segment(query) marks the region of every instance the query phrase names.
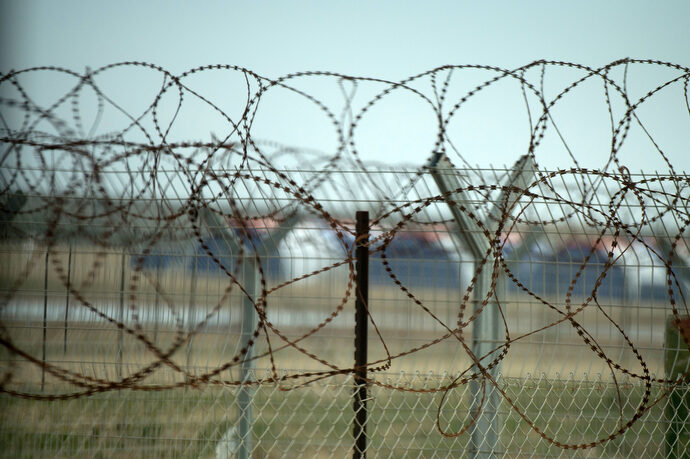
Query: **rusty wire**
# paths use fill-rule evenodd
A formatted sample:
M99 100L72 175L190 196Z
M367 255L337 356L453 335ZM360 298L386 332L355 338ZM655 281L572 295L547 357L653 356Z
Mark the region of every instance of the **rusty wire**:
M574 89L593 80L601 84L611 120L611 146L605 166L598 170L580 167L573 156L574 166L554 171L539 170L529 189L470 179L462 188L397 205L382 206L372 221L372 228L385 220L396 222L370 242L371 252L378 252L392 281L413 303L433 317L433 313L396 275L386 259L386 249L397 234L411 224L437 224L419 218L426 208L438 202L456 206L481 228L492 249L485 254L461 302L454 328L438 320L445 330L440 337L397 354L388 352L383 335L376 333L388 356L368 363L369 382L389 390L444 393L477 378L496 387L513 410L548 442L566 449L589 448L620 436L661 399L651 399L651 383L668 383L668 392L683 381L654 377L632 339L609 317L642 367L641 373L624 367L608 355L576 317L586 308L600 308L596 291L622 251L634 241L652 250L666 267L670 307L677 322L688 312L681 282L673 274L675 247L687 237L690 177L679 172L648 133L669 173L638 179L618 156L633 123L645 128L635 111L668 87L680 86L687 111L689 68L661 61L624 59L596 69L568 62L538 61L513 70L481 65L457 65L440 67L396 82L324 72L298 72L271 80L244 68L227 65L204 66L176 75L151 63L129 61L79 73L64 68L42 67L4 73L0 77L3 113L0 205L7 232L33 239L46 248L62 285L80 305L143 344L157 360L118 380L96 377L48 362L17 344L9 327L0 321L0 343L15 358L0 379L0 390L14 396L47 401L77 398L101 392L126 389L145 391L211 385L243 385L243 381L221 377L222 372L242 364L250 348L264 338L269 351L252 358L270 357L272 375L253 384L274 382L288 390L319 379L355 372L356 368L337 366L299 344L332 322L356 293L352 245L345 240L353 234L351 222L333 214L311 194L332 172L344 167L367 173L369 166L361 158L354 135L370 109L394 92L406 92L429 104L437 118L437 136L430 153L455 155L467 170L472 169L448 136L447 125L471 98L499 81L514 80L524 95L539 100L530 106L530 142L526 152L539 165L537 150L551 124L553 109ZM644 382L647 391L631 417L620 420L619 429L592 442L571 445L550 437L509 398L489 372L507 356L511 345L532 334L568 322L595 356L614 370ZM350 251L348 257L322 269L269 288L264 271L260 271L260 295L252 300L260 321L249 344L208 372L193 374L171 358L219 311L235 289L248 294L238 274L244 253L235 266L226 266L205 239L203 215L210 214L239 226L240 250L259 261L259 250L253 250L250 233L254 221L270 218L280 222L296 212L319 216ZM221 301L190 330L179 327L171 346L161 349L137 320L137 289L146 279L143 260L178 227L186 227L229 280ZM512 273L502 255L506 237L517 225L553 227L576 217L585 220L598 234L574 278L562 309L533 292ZM89 284L76 285L65 270L65 259L54 248L66 237L60 223L67 220L82 227L98 223L102 228L87 237L101 249L86 279L93 279L109 249L122 247L121 230L132 222L148 222L135 236L141 252L127 285L128 305L135 319L132 326L97 308L83 292ZM252 137L252 126L262 99L278 87L312 102L333 126L338 146L329 155L282 148ZM513 336L504 320L504 338L490 364L481 363L463 334L490 300L502 304L496 285L501 275L561 318L527 335ZM268 319L266 310L271 294L295 282L320 275L339 266L348 266L349 273L343 296L317 326L292 339ZM448 340L456 340L474 362L451 382L436 389L421 389L384 383L375 374L395 367L395 360ZM568 209L562 216L531 221L528 213L504 206L495 231L490 231L475 209L453 199L460 192L473 192L488 197L504 189L530 202L539 200ZM96 84L104 74L123 68L160 75L160 88L141 113L127 113ZM202 103L226 120L229 130L208 141L168 141L177 116L191 99ZM186 84L191 77L212 72L240 75L246 83L245 104L230 114ZM11 385L17 366L33 365L78 389L50 394L20 391ZM588 297L578 304L571 291L604 235L612 236L607 262ZM70 88L46 107L35 102L22 81L36 74L71 79ZM631 98L624 81L611 77L614 72L632 67L673 74L641 97ZM314 76L338 81L346 101L340 114L330 109L327 103L297 87ZM279 374L272 354L288 346L329 368L323 371ZM641 235L656 222L670 218L678 224L669 253L658 253ZM249 213L237 199L233 188L248 182L265 191L265 210ZM15 268L15 277L3 291L0 311L11 301L46 249L36 250L25 266ZM471 70L485 71L488 78L455 100L449 94L450 78ZM303 155L312 171L299 183L275 164L280 155ZM543 85L544 73L562 67L580 73L552 97L546 95ZM120 111L128 125L114 132L92 135L106 106ZM491 287L482 306L474 312L470 309L472 288L481 270L491 270ZM164 171L167 167L186 179L175 203L166 203ZM584 191L577 202L558 193L551 184L559 177L581 182ZM87 133L79 101L87 91L95 96L97 109L93 126ZM364 84L376 84L379 92L356 111L351 104L356 86ZM145 380L163 367L183 375L185 380L171 384L153 384ZM40 232L13 227L12 220L21 215L41 216L45 223ZM604 182L613 187L606 212L588 201ZM125 171L132 180L116 190L106 181L107 171ZM639 203L643 216L634 222L621 216L627 198ZM29 208L13 206L11 197L19 194L39 196L38 204ZM141 210L139 202L159 189L155 212ZM438 430L452 437L469 431L479 413L458 432L447 432L438 419ZM83 196L100 200L99 210L84 208ZM392 198L372 180L366 186L377 190L383 202ZM174 97L173 113L163 112L163 99ZM626 107L616 120L613 99ZM289 197L289 204L269 198L277 194ZM420 82L429 82L431 94L419 89ZM400 197L415 182L400 184ZM64 107L69 107L71 118L64 118ZM164 287L154 286L163 297ZM416 176L428 172L421 166Z

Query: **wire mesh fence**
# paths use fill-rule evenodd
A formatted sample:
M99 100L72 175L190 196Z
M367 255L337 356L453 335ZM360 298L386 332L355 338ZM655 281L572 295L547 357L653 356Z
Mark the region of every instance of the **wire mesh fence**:
M19 400L3 400L3 413L16 419L11 428L5 427L3 445L16 457L33 457L41 455L68 456L224 457L235 453L238 439L233 435L237 420L237 388L209 386L198 390L171 390L148 393L132 391L99 394L92 397L41 404ZM253 456L262 457L352 457L353 381L347 377L342 379L324 380L298 390L285 391L273 383L257 385L252 402L254 415L252 432ZM575 442L601 437L617 430L620 424L617 389L611 381L574 374L550 377L526 375L522 378L499 378L500 386L524 409L524 413L553 435ZM373 385L370 389L367 453L373 457L464 457L469 449L469 436L449 438L440 434L436 426L439 396L432 393L415 394L388 390ZM665 397L622 435L614 440L584 451L566 451L546 441L529 428L513 410L501 403L496 415L501 419L494 455L505 457L537 456L543 457L663 457L667 427L663 412L671 402ZM438 390L453 379L453 375L422 373L387 374L382 380L391 384ZM442 409L441 420L458 429L470 408L469 384L454 390L448 404ZM632 416L644 398L645 386L637 382L623 380L619 382L624 416ZM651 396L658 399L666 388L654 385ZM687 450L687 438L678 445L681 451Z
M282 222L253 220L251 238L241 239L242 226L205 224L197 239L182 224L149 250L134 238L120 248L98 246L64 224L70 239L57 239L50 248L22 239L8 238L3 245L5 290L13 290L2 311L5 334L5 380L3 406L6 421L31 412L22 422L3 423L4 445L29 456L48 451L69 455L120 454L203 456L236 452L243 439L237 435L239 381L252 381L250 403L252 410L251 444L254 457L279 457L284 454L345 457L352 451L352 381L348 375L353 361L354 293L344 300L352 272L344 261L351 257L352 233L336 237L328 223L307 216ZM526 450L544 456L570 454L534 433L525 419L561 443L584 444L613 434L638 414L642 415L619 437L596 447L597 454L652 455L661 452L668 423L665 406L682 414L682 404L671 403L664 377L666 322L671 315L666 266L647 252L653 244L627 243L627 254L608 267L606 255L595 252L572 289L570 284L593 246L596 231L562 226L555 231L514 231L502 252L514 278L532 294L504 281L498 294L503 323L494 324L511 333L490 344L496 354L509 346L494 380L503 393L489 428L498 429L496 445L483 445L495 454L520 457ZM471 422L473 395L468 379L473 360L456 335L460 329L467 344L476 340L474 327L458 325L458 314L474 276L474 259L464 245L441 199L396 234L383 253L371 245L369 315L376 332L370 339L369 366L372 386L368 425L369 453L377 457L462 455L469 450L469 436L444 437ZM422 201L438 194L430 173L368 171L375 183L415 181L405 200ZM261 317L270 331L256 335L250 369L242 369L248 329L258 328L258 319L245 326L247 298L259 297L265 291ZM399 222L395 217L372 228L372 239L390 234ZM680 282L670 293L679 299L687 274L682 265L672 268ZM12 223L15 230L39 224L18 214ZM332 206L356 208L378 203L372 198L368 203L333 202ZM567 305L576 310L577 326L562 319ZM146 234L150 227L129 225L131 233ZM26 400L31 397L63 399L51 402ZM354 173L337 172L329 180ZM469 300L466 315L476 310ZM596 286L597 297L587 302Z
M96 91L99 111L118 106L93 82L99 71L76 75L78 86L46 109L26 97L4 98L5 121L1 179L0 446L12 456L343 457L354 454L355 374L366 368L366 455L377 457L682 457L690 442L687 386L690 333L686 296L690 281L690 241L687 236L690 178L669 165L668 173L631 172L617 158L638 107L668 84L687 81L687 69L637 101L626 99L620 123L611 118L614 141L608 165L600 169L539 167L534 152L559 98L537 104L544 112L532 129L531 149L510 168L455 168L441 147L422 168L365 164L354 155L353 128L361 118L351 114L336 120L342 148L333 157L254 141L248 133L258 96L274 86L304 94L284 81L267 80L246 72L259 86L228 138L206 142L169 143L159 121L161 100L171 88L195 95L180 79L167 73L154 103L115 135L86 135L77 105L84 87ZM367 353L364 368L355 366L355 304L365 286L356 276L355 246L368 248ZM528 67L513 71L485 68L543 96L525 77ZM625 93L608 74L628 61L586 73ZM355 214L366 210L371 218L366 239L355 231ZM3 75L1 83L22 95L21 71ZM62 104L73 104L73 129L58 116ZM127 141L130 130L162 140L146 143ZM401 86L412 87L410 81L389 85L364 110ZM284 155L301 160L301 167L276 167ZM427 74L438 97L436 73Z

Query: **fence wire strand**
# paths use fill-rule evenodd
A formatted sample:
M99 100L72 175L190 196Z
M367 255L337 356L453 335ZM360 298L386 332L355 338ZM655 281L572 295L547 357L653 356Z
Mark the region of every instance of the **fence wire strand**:
M150 62L125 62L79 72L57 67L39 67L0 74L1 127L0 214L5 263L0 304L0 342L3 348L0 390L12 397L49 401L71 400L116 391L163 391L178 388L273 387L285 392L345 381L358 370L327 345L310 345L314 336L339 332L357 292L354 262L354 211L367 209L372 216L369 252L386 282L429 331L408 342L390 333L388 319L371 299L368 316L379 353L366 364L368 382L383 401L402 393L423 397L438 393L435 427L442 436L459 437L471 431L482 409L460 420L448 416L448 409L473 380L500 393L507 415L518 418L550 445L571 450L594 448L616 440L687 381L690 370L661 377L649 362L649 344L639 345L639 310L613 311L616 301L641 300L639 291L626 284L626 298L614 297L619 265L663 270L664 307L684 339L680 350L690 350L687 298L690 178L676 166L638 113L648 103L673 88L690 115L687 66L653 60L622 59L596 69L569 62L537 61L516 69L477 65L443 66L396 82L314 70L270 78L231 64L203 66L176 75ZM519 393L491 372L506 362L514 349L552 332L564 337L567 326L593 361L598 361L610 377L605 384L617 407L616 427L581 442L547 427L539 412L521 402L522 392L547 390L528 375ZM515 83L529 120L529 141L522 155L536 166L527 186L507 182L511 169L473 167L449 132L451 124L476 96L505 80ZM451 170L462 186L442 193L430 177L433 167L397 168L391 161L367 162L357 144L357 134L379 104L401 92L430 107L436 128L434 145L421 156L445 156L462 167ZM332 125L336 147L328 154L255 138L252 127L275 91L308 101ZM558 121L560 104L580 87L599 84L610 122L610 148L599 170L581 166ZM422 269L411 275L397 262L396 244L415 235L426 235L428 252L439 246L460 256L435 263L460 263L466 275L449 273L457 293L447 313L414 279ZM102 355L102 371L67 358L46 357L46 330L64 321L64 354L68 356L68 326L94 328L86 340L117 333L119 354ZM467 359L433 384L391 377L398 363L442 346ZM157 89L135 113L104 87L110 75L124 71L157 76ZM189 105L201 105L223 120L227 129L204 141L174 139ZM554 295L535 273L550 253L576 239L582 256L570 259L567 277ZM643 133L667 173L630 171L621 153L632 129ZM487 355L474 355L471 326L490 307L498 307L501 339ZM455 235L460 230L448 209L453 207L474 223L490 248L475 264ZM216 76L240 79L243 91L228 98L244 101L226 110L228 100L204 96L194 78ZM568 166L551 171L540 166L541 145L548 133L559 139L568 156ZM194 355L194 341L232 329L237 339L225 342L219 361ZM250 334L240 338L233 306L248 300L258 319ZM511 315L511 301L518 297L547 321L526 326ZM627 81L635 71L659 74L664 80L634 96ZM308 92L315 78L338 84L340 104ZM295 310L297 325L292 325L281 302L294 293L293 304L315 294L318 307ZM65 90L43 104L44 94L32 94L31 79L46 80ZM554 93L545 89L545 76L565 70L573 77ZM481 82L458 96L453 84L476 71L483 75ZM266 374L245 380L238 370L250 361L267 365ZM478 306L472 296L482 272L490 272L490 284ZM290 353L310 366L289 371L282 356ZM618 340L615 348L598 331L603 322ZM141 358L124 363L121 349L128 347ZM48 304L64 304L64 317L49 311ZM36 348L35 328L43 331L43 349ZM36 303L35 319L21 319ZM356 97L363 92L372 96L363 103ZM187 273L175 278L173 265ZM588 314L597 314L601 322L588 321ZM110 119L124 126L111 131ZM520 255L538 261L519 263ZM118 83L136 86L136 79Z

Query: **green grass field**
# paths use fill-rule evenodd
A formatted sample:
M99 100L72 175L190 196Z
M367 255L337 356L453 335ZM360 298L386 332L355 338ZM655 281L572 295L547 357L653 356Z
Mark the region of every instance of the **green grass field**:
M25 400L4 395L0 397L0 449L6 457L212 457L218 443L237 419L236 388L210 386L200 389L187 388L156 392L122 391L95 395L74 400L48 402ZM272 384L261 385L254 391L253 406L254 457L348 457L352 452L352 385L348 378L335 378L297 389L285 391ZM501 385L520 408L542 429L564 442L588 442L617 430L619 424L616 389L610 383L592 382L506 379ZM464 457L470 437L445 438L436 430L435 423L440 394L422 394L394 391L374 386L370 388L368 432L371 457ZM502 429L498 439L506 457L549 456L584 457L663 457L664 428L663 402L651 409L623 435L595 449L569 453L545 442L514 412L508 412L505 402L501 409ZM458 430L467 419L470 397L466 386L453 391L440 414L443 429ZM643 387L638 384L625 384L622 389L624 419L630 419L643 394ZM404 383L419 387L438 387L443 379L426 375L406 375ZM661 392L657 386L651 395L656 398ZM393 381L401 379L391 375Z

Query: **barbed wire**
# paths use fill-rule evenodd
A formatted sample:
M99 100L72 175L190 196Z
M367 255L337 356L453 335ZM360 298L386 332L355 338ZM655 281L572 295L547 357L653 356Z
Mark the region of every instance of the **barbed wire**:
M513 70L481 65L448 65L396 81L319 71L293 73L272 80L242 67L227 65L202 66L177 75L148 62L123 62L80 73L57 67L40 67L4 73L0 77L1 133L0 211L6 236L38 242L25 266L14 266L0 303L0 314L20 292L21 286L45 254L65 291L82 307L145 346L156 359L128 375L112 379L87 374L44 360L20 344L8 323L0 322L0 343L13 358L2 370L0 391L19 397L47 401L79 398L101 392L126 389L148 391L184 387L277 383L286 391L325 378L354 373L358 368L338 365L301 344L336 320L356 294L353 221L334 211L314 193L343 168L363 175L355 188L378 203L370 227L382 229L368 242L371 253L377 255L394 285L444 331L432 340L399 352L391 352L373 314L368 317L387 356L367 363L368 382L393 391L442 393L436 424L443 436L458 436L473 427L479 411L458 432L448 432L439 416L448 394L461 385L479 379L483 393L491 385L532 429L550 443L566 449L589 448L620 436L689 375L671 379L654 377L637 345L602 307L597 292L614 265L634 243L646 248L666 269L670 310L677 324L688 311L681 278L676 277L677 246L687 246L690 177L678 171L638 115L638 110L668 87L678 87L689 114L688 67L654 60L623 59L599 68L559 61L537 61ZM505 359L511 346L539 332L568 323L592 354L607 364L614 378L617 372L644 382L645 394L632 415L625 419L621 407L619 428L590 443L566 443L546 434L501 387L491 371ZM389 261L387 251L398 234L413 225L431 226L452 221L425 217L428 207L441 204L454 207L475 224L491 248L482 257L459 305L455 325L444 322L406 285ZM462 187L417 199L406 197L430 166L420 167L394 190L373 179L371 163L362 160L355 133L375 106L399 91L412 96L431 107L438 132L428 155L447 155L462 164ZM450 137L449 126L470 99L503 80L516 83L529 117L529 141L525 153L535 164L535 175L528 187L488 182ZM138 291L146 281L172 307L165 288L146 271L145 263L159 245L175 237L192 239L228 281L219 301L192 327L186 330L178 316L174 339L167 348L160 347L141 324ZM596 233L585 257L570 281L563 308L529 288L511 269L504 256L507 237L525 227L553 227L573 221L582 221ZM347 254L335 263L269 287L263 253L254 238L257 222L274 221L278 225L295 215L311 215L325 223ZM333 127L337 146L329 154L254 139L253 128L262 100L280 89L312 103ZM577 88L592 83L600 84L611 127L610 149L601 169L581 167L555 122L555 107ZM229 358L199 375L175 362L173 356L214 318L237 291L251 300L259 320L250 340ZM295 338L270 321L267 308L271 295L287 287L343 267L348 271L343 294L318 324ZM375 374L394 369L396 360L453 339L472 361L448 383L430 390L383 382ZM110 250L136 246L133 269L126 288L133 323L126 322L92 303L88 291ZM559 318L527 333L511 334L497 286L501 277ZM157 91L138 113L125 110L125 101L113 98L97 82L122 69L155 73L160 79ZM616 362L577 317L587 308L596 308L615 327L641 368L640 372ZM189 103L200 103L222 118L227 130L207 141L169 141ZM645 133L668 173L649 178L632 174L619 154L633 125ZM239 77L247 94L233 112L220 108L224 101L206 98L190 81L195 76L217 73ZM496 304L502 317L503 341L486 355L476 355L465 333L491 302ZM58 247L61 241L84 237L99 250L80 285L71 278ZM29 392L14 386L20 366L31 365L78 389L50 394ZM574 165L550 171L540 167L537 151L548 130L555 130ZM273 355L290 347L329 369L322 371L280 373ZM301 87L317 76L337 83L344 101L339 111ZM576 284L601 246L607 247L605 260L592 289L580 303L573 293ZM225 378L223 373L248 361L268 357L271 376L253 381ZM69 88L43 105L31 93L30 79L37 75L52 80L67 78ZM634 98L626 86L629 73L643 68L664 75L665 79ZM236 249L233 265L210 241L211 229L233 224ZM662 220L674 222L667 254L651 245L646 238ZM575 75L550 98L543 87L546 73L565 68ZM483 270L491 271L491 284L480 306L472 310L472 293ZM453 82L474 71L488 74L479 84L453 97ZM244 283L240 272L251 259L259 271L259 292L255 297ZM165 367L185 378L172 384L154 384L146 380ZM537 202L562 209L561 215L534 218L529 211ZM82 104L86 98L95 98L95 113L87 130ZM113 111L125 127L97 134ZM365 84L375 88L374 95L356 109L354 100ZM492 216L487 207L499 192L513 198L497 203L501 214ZM579 197L558 190L556 180L577 184ZM652 399L652 383L668 385L661 398ZM460 200L458 196L469 193L484 198L476 205ZM300 179L280 165L286 158L296 164ZM633 205L640 210L635 219L623 214ZM18 224L29 217L42 221L39 226ZM262 208L246 206L248 199L262 203ZM262 339L267 350L253 354ZM609 202L594 202L604 191Z

